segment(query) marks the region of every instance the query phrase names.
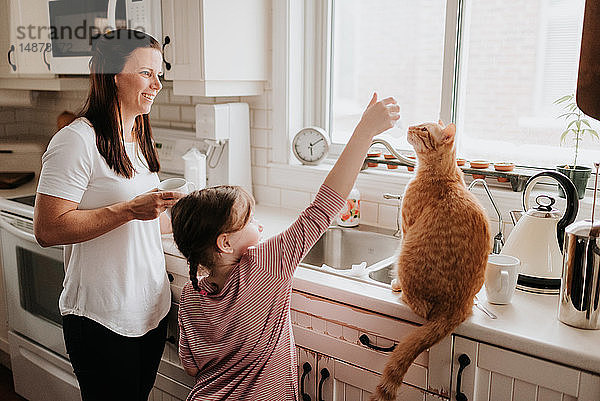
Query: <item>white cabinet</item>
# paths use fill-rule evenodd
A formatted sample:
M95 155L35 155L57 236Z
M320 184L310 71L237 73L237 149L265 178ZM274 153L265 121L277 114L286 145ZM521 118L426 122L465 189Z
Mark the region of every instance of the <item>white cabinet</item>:
M357 308L301 293L295 291L292 295L292 322L296 344L300 348L298 354L299 383L302 384L303 365L307 362L311 365L311 371L305 377L305 388L317 395L322 367L327 368L331 377L323 380L323 400L356 400L365 399L367 393L372 393L388 360L390 349L408 333L415 329L417 325ZM451 337L421 354L409 368L399 392L401 399L426 401L450 396Z
M0 89L37 90L84 90L88 88L88 79L79 77L59 78L50 71L49 59L51 51L48 26L47 0L0 0L0 50Z
M600 376L562 365L508 350L456 336L454 342L452 373L454 386L452 390L451 400L464 401L585 401L600 401ZM458 384L465 397L457 396ZM463 363L464 369L460 369L459 357Z
M238 96L257 95L262 93L264 83L267 79L268 70L267 66L269 31L269 2L265 0L231 0L226 2L219 0L162 0L164 59L170 65L163 65L167 79L173 79L173 90L176 95L220 96Z
M50 44L47 0L10 0L9 40L8 48L11 53L7 60L10 58L10 71L19 76L42 78L55 77L50 71L50 65L48 61L48 54L51 50Z
M375 390L381 376L378 374L331 357L305 349L297 346L298 360L298 374L300 399L304 399L304 395L308 395L311 400L324 401L366 401ZM421 401L442 400L442 398L410 385L404 384L400 389L397 395L397 400L410 401Z

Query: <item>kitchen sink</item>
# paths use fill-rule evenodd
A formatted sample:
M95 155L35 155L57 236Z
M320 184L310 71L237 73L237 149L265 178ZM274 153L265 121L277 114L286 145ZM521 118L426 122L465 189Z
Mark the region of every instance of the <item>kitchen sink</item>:
M361 224L358 228L347 228L332 226L327 230L303 259L300 265L306 267L367 282L389 286L391 281L390 275L382 270L388 268L388 273L393 263L394 257L401 241L392 235L394 231Z
M391 263L382 267L372 270L368 274L369 278L378 282L390 285L393 278L395 278L394 266L393 263Z

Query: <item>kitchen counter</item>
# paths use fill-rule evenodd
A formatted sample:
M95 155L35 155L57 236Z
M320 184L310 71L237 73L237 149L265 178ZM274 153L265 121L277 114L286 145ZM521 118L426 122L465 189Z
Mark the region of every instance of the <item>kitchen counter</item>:
M586 330L574 328L559 322L556 317L557 313L558 296L532 294L517 290L510 305L493 305L486 302L485 292L483 288L478 296L487 309L493 312L498 318L493 320L477 308L473 308L473 315L464 322L455 330L455 334L585 370L600 374L600 330ZM401 294L395 293L390 289L306 268L299 267L295 274L294 289L332 300L397 318L419 323L424 322L401 299ZM255 214L257 219L264 225L263 236L268 237L277 233L285 228L294 220L298 213L290 210L257 205ZM170 236L164 236L163 241L165 253L181 257ZM180 270L176 273L187 277L187 264L181 259L181 265L169 265L168 269Z

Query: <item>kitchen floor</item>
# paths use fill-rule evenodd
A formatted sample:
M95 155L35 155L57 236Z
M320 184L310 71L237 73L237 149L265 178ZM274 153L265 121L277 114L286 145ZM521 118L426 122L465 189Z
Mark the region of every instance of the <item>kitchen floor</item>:
M12 376L12 372L4 366L0 364L0 400L7 401L27 401L15 393L13 383Z

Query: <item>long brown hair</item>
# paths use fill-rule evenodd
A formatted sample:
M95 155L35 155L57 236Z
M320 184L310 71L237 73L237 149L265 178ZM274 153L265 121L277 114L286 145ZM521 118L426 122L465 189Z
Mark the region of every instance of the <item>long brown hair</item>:
M194 288L199 291L197 275L199 268L209 275L216 264L216 259L219 252L217 245L217 238L220 234L235 232L244 228L250 219L255 203L253 197L240 186L216 186L193 192L178 201L172 209L172 228L175 242L182 255L188 260L190 279Z
M122 177L131 178L134 172L133 166L125 151L122 120L119 104L118 92L115 80L115 76L122 71L127 59L136 48L152 48L162 51L159 43L152 37L142 32L128 29L117 29L104 34L94 41L90 63L90 90L85 104L79 115L87 118L94 128L96 135L96 144L99 152L112 170ZM152 132L147 114L136 116L134 126L134 137L144 157L151 172L159 172L160 166L156 150L153 143Z

